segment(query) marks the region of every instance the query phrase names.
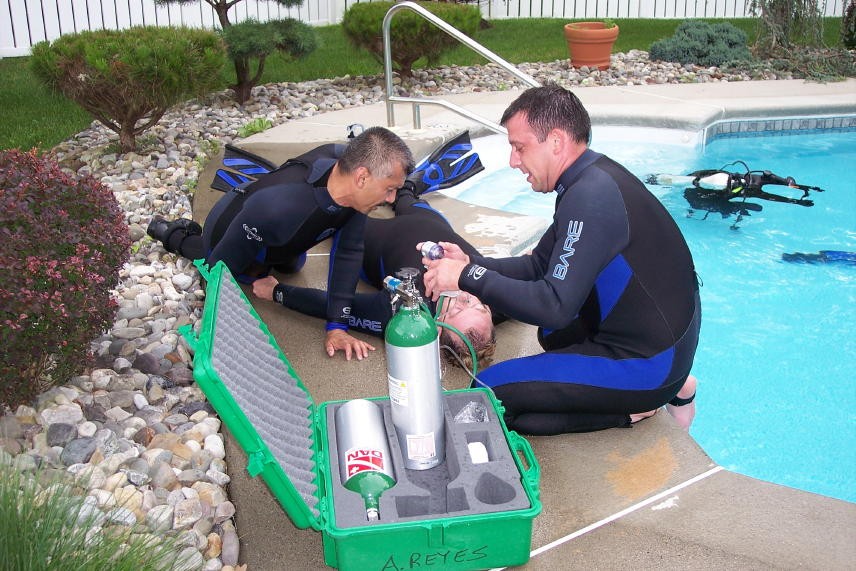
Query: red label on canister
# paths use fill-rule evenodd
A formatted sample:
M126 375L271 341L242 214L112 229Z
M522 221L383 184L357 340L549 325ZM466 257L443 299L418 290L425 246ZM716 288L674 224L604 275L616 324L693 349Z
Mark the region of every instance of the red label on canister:
M359 448L355 448L347 451L345 456L346 472L348 478L362 472L373 471L386 472L384 455L382 451L373 449Z

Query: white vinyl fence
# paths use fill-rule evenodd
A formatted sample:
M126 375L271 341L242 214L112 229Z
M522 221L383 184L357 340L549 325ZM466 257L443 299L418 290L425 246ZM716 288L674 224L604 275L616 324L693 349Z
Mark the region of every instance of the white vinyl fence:
M57 39L62 34L101 29L121 29L137 25L180 26L214 28L220 25L212 8L204 1L156 6L153 0L0 0L0 57L29 55L31 46L40 41ZM750 17L750 0L479 0L480 9L486 19L547 17L575 19L586 18L718 18ZM339 23L345 10L360 0L306 0L297 8L285 9L275 2L264 0L242 0L229 11L230 22L252 18L262 21L285 18L294 18L312 25L330 25ZM842 16L846 0L827 0L823 11L825 16Z

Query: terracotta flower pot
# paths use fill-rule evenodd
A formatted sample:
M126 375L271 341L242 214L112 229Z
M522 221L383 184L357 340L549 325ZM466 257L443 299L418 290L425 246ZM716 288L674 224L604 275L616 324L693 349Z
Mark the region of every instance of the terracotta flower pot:
M570 56L570 64L574 67L580 67L585 66L606 69L610 67L610 56L613 45L619 33L619 29L617 25L606 29L604 22L576 22L564 25L564 32L568 45Z

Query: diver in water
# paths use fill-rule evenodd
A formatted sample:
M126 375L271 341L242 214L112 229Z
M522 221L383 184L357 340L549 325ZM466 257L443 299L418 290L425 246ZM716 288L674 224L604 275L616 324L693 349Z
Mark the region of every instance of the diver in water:
M690 205L688 216L692 216L696 210L705 211L704 220L710 213L715 212L726 218L736 214L737 218L730 228L735 229L744 216L751 216L750 212L760 212L763 207L759 204L746 200L753 198L808 207L813 206L813 200L808 199L809 191L823 192L821 188L814 186L800 185L791 177L781 177L769 171L751 171L743 161L736 161L719 169L701 170L685 175L654 174L647 177L645 183L667 186L692 185L684 189L684 197ZM767 185L783 186L800 190L804 193L799 199L768 192L762 189ZM745 172L728 172L724 168L740 163L746 168Z
M798 252L782 254L782 260L787 262L816 264L821 263L835 263L856 266L856 252L841 251L833 250L822 250L815 253L806 253Z

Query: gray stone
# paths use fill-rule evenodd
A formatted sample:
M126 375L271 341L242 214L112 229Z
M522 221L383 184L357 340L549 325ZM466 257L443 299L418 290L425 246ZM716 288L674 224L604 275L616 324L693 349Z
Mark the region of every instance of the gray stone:
M111 430L105 426L106 427L97 431L93 438L96 442L97 446L105 457L109 456L117 452L120 447L120 443L115 431Z
M238 536L232 525L224 529L222 536L222 549L220 558L224 565L229 565L234 566L238 564L239 551L240 549Z
M197 497L180 501L174 508L173 529L182 529L189 528L201 518L203 514L203 510L201 502Z
M160 359L151 353L141 353L136 356L133 365L134 367L141 372L148 374L156 374L160 372Z
M133 511L123 507L117 507L105 513L107 522L119 525L132 526L137 523L137 517Z
M15 415L5 415L0 417L0 438L14 439L21 438L24 432L21 423Z
M215 511L215 517L214 519L215 523L222 523L230 519L235 515L236 511L234 504L230 501L226 501L216 506Z
M132 365L130 361L124 357L119 357L114 360L112 367L115 371L121 374L127 373L131 369Z
M76 403L64 404L42 410L39 414L42 419L44 425L48 425L56 423L65 423L75 425L84 419L82 408Z
M171 490L181 485L175 473L172 468L168 463L158 462L155 466L150 469L151 479L151 485L157 488Z
M122 327L111 330L112 335L119 339L123 339L127 340L134 339L141 337L145 334L145 329L137 327Z
M156 505L146 515L145 521L148 528L154 532L165 532L173 529L174 507L171 505Z
M17 440L8 438L4 438L0 437L0 449L13 456L17 456L23 451L23 447L21 443Z
M49 446L60 446L64 447L72 440L78 437L78 431L76 425L59 422L58 423L54 423L49 426L46 434L47 444Z
M162 422L168 426L176 427L177 426L182 425L188 422L188 417L183 414L172 414L162 419Z
M85 418L89 421L101 423L106 422L107 418L105 414L106 409L100 404L95 402L90 405L86 405L82 407L82 411Z
M205 481L206 479L205 471L197 469L187 469L180 472L177 476L178 480L184 485L191 485L196 482Z
M200 571L206 562L196 547L187 547L179 553L175 566L172 568L176 571Z
M79 438L70 441L65 447L60 455L60 459L63 464L67 466L74 464L88 462L90 458L96 449L97 443L94 438Z
M173 383L179 386L188 386L194 382L192 370L183 365L181 366L176 366L169 370L166 375Z

